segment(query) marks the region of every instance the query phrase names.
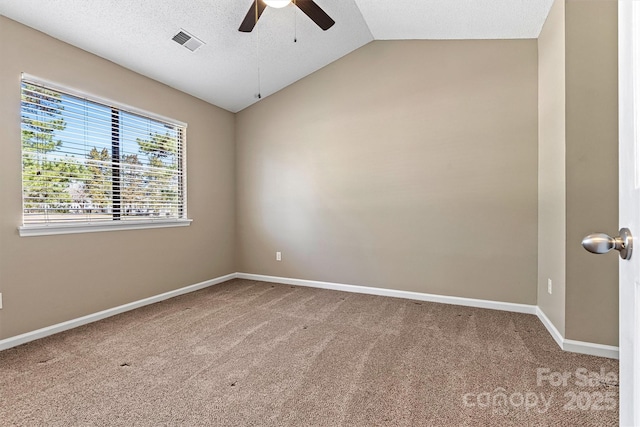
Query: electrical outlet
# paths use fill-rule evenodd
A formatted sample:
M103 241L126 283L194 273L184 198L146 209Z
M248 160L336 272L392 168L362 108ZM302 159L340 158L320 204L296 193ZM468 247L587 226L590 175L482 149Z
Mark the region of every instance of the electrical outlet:
M548 278L547 286L547 290L549 294L552 294L552 279Z
M277 251L276 254L276 261L281 261L282 259L281 252Z

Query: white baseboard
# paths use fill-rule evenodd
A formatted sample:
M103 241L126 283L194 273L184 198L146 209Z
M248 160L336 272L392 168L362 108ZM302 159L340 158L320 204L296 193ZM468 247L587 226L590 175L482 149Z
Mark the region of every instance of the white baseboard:
M0 341L0 351L61 332L119 314L174 297L195 291L227 281L236 278L236 273L226 275L154 296L95 313L23 334L5 339Z
M237 273L237 278L260 281L318 288L399 298L433 302L522 313L536 315L562 350L572 352L615 359L619 359L619 348L617 347L565 339L544 313L538 306L459 297L447 296L389 289L316 281L280 277L243 273Z
M614 359L619 359L619 347L586 342L567 339L561 334L542 310L537 306L537 316L562 350L571 352L602 357Z
M564 339L562 349L566 351L602 357L614 359L619 359L619 347L579 341L567 339Z
M545 327L561 349L564 349L564 339L563 335L559 332L555 326L538 305L536 313L537 316L541 322Z
M537 316L562 350L578 353L615 359L619 359L619 347L565 339L545 314L538 306L459 297L430 294L414 292L336 283L243 273L232 273L220 277L106 310L9 338L0 341L0 351L80 326L177 296L192 292L236 278L333 290L432 302L529 314Z
M242 273L237 273L237 278L267 282L319 288L349 292L416 300L448 304L498 310L521 313L533 314L537 314L537 306L531 305L476 299L423 293L372 287L316 281L262 275Z

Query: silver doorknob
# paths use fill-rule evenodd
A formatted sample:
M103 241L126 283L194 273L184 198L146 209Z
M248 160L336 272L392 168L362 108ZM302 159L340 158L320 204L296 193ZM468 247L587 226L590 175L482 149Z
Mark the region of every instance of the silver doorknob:
M622 259L627 260L631 259L633 246L633 238L629 229L625 228L620 228L618 237L612 237L606 234L602 233L591 234L585 237L582 241L582 246L588 251L597 254L601 254L609 252L612 249L618 250Z

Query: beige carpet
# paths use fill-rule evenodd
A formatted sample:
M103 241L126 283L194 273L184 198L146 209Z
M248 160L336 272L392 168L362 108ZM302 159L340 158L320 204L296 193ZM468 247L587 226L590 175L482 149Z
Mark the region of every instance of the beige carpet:
M159 303L5 351L0 352L0 426L68 426L72 425L131 426L181 425L196 426L468 426L503 425L601 426L618 424L618 361L562 352L535 316L243 280L233 281Z

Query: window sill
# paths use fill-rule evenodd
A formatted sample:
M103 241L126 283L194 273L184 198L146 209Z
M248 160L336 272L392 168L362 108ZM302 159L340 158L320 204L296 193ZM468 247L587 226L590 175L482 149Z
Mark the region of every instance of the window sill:
M43 236L48 235L70 234L111 231L130 230L159 228L190 226L192 219L173 219L175 220L125 221L99 222L84 224L59 224L53 223L42 225L19 226L18 230L21 237Z

